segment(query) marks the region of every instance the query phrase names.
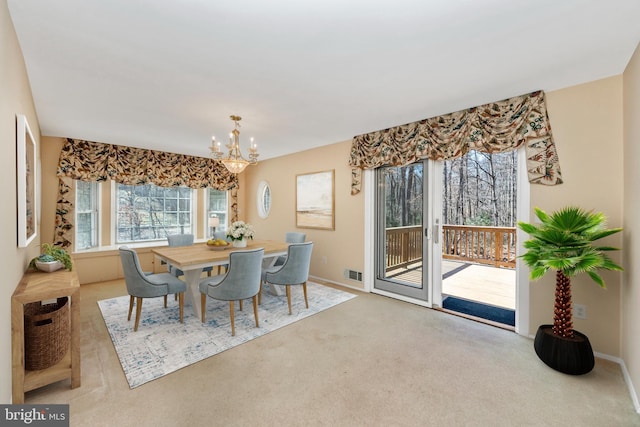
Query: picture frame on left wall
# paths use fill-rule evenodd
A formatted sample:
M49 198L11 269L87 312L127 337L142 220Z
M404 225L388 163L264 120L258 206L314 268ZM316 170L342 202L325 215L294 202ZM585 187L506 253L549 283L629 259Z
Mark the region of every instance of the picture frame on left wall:
M22 115L17 115L16 153L17 161L17 221L18 247L22 248L27 246L34 240L37 235L37 152L37 145L29 126L26 116Z

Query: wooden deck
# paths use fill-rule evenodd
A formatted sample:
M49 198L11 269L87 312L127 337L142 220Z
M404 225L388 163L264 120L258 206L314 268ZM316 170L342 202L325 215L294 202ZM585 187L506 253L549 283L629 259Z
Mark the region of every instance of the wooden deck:
M442 260L442 269L443 278L442 287L442 294L454 296L501 307L515 310L515 269L499 268L483 265L447 260ZM421 263L417 263L408 267L389 272L387 276L392 276L397 280L411 284L419 284L422 276Z

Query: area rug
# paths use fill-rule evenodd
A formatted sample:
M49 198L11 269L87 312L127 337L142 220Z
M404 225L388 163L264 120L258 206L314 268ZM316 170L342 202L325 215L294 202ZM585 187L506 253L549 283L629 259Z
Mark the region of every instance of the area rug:
M127 321L129 296L125 296L98 301L98 303L130 388L134 388L241 344L354 298L356 295L329 287L309 282L308 293L309 309L305 308L302 287L293 287L292 292L292 315L288 315L287 296L274 296L265 287L261 304L258 310L260 327L256 329L251 299L244 301L244 310L240 311L236 303L235 318L236 336L231 336L228 302L207 298L206 324L197 319L190 306L185 303L184 324L179 322L178 302L170 298L166 310L163 305L163 298L144 299L138 332L133 331L135 308L131 321Z
M512 326L515 326L515 311L495 306L480 303L456 297L448 296L443 301L443 308L453 311L477 317Z

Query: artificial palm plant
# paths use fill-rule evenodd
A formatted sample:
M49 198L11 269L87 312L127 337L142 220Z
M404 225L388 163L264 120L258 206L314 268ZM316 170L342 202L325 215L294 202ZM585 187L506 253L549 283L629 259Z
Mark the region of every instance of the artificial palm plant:
M531 269L530 276L532 280L540 279L549 269L556 270L556 283L554 317L552 332L559 337L573 339L574 335L572 316L571 277L581 273L586 273L599 285L604 288L606 283L596 270L614 270L621 271L622 267L616 264L606 253L618 249L607 246L597 246L594 242L612 234L619 232L622 228L606 229L606 217L601 213L587 211L571 205L549 215L538 207L534 211L540 221L539 225L518 222L518 226L532 237L523 244L527 251L522 257L524 261Z

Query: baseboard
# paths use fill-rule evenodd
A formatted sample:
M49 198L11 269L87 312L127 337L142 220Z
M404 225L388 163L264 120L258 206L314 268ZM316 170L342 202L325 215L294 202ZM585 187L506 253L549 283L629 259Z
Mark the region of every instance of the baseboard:
M637 413L640 414L640 403L638 399L638 396L633 385L630 375L623 360L622 359L620 364L623 374L624 379L628 387L631 398Z
M351 285L323 278L322 277L309 275L309 277L312 281L316 281L321 283L323 282L340 286L359 291L364 292L365 292L363 288L362 287L358 287Z
M638 396L636 392L630 375L628 371L625 363L623 359L605 354L594 352L595 356L618 364L621 368L624 380L628 388L630 396L632 400L635 409L638 414L640 414L640 401L638 400Z

